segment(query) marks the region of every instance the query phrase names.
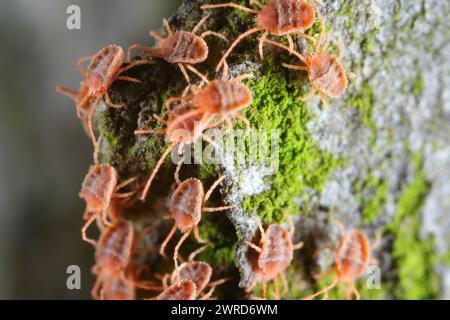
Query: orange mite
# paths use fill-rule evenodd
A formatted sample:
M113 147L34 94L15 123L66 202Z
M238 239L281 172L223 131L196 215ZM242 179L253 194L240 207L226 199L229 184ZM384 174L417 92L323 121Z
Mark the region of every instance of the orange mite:
M81 72L85 79L81 88L78 94L84 94L81 96L76 96L76 91L61 87L57 87L57 91L70 96L75 94L74 99L77 103L77 115L82 120L82 111L87 105L91 106L87 110L87 121L88 130L95 148L97 143L92 126L92 116L100 98L104 97L107 104L112 107L117 108L126 106L122 104L114 104L110 99L108 92L109 88L115 80L122 80L140 83L140 80L126 76L121 76L122 73L140 64L150 63L146 60L135 61L122 68L124 61L124 51L119 45L110 45L100 50L97 54L80 58L77 62ZM91 61L86 71L83 67L82 63L87 60Z
M327 249L334 251L335 255L335 263L331 270L316 276L315 278L319 279L324 277L331 273L335 273L335 279L332 284L313 294L304 299L308 300L324 293L325 299L329 291L339 283L344 283L348 284L348 289L345 294L345 298L351 298L353 293L359 301L360 295L355 286L355 280L364 274L369 264L376 263L376 260L371 258L371 252L379 246L381 241L380 233L377 231L375 243L371 245L367 237L362 231L355 229L351 229L346 232L342 223L336 222L340 228L339 243L338 247L327 246L320 248L318 252Z
M173 272L171 276L171 285L180 281L189 280L193 281L196 285L197 295L200 295L203 290L207 287L210 287L210 289L201 299L208 299L213 294L215 287L227 281L227 279L222 279L211 282L210 281L212 274L212 268L208 263L200 261L194 261L194 257L204 250L205 250L207 245L205 245L190 254L187 262L184 262L176 268ZM163 280L163 284L167 287L166 280L167 282L166 276Z
M252 102L252 92L241 82L245 79L253 77L253 74L243 74L232 80L227 80L228 74L228 66L225 62L222 79L218 80L214 80L210 82L206 80L207 85L203 89L201 85L195 89L193 94L170 98L166 102L168 109L175 102L183 102L193 106L197 112L205 117L212 116L220 118L218 122L211 124L210 127L216 126L225 121L231 129L231 118L235 117L244 122L248 131L250 127L248 120L242 116L239 112L248 107Z
M327 53L331 39L328 33L327 40L322 48L319 47L324 36L324 27L322 31L313 53L307 53L305 57L299 53L279 43L266 39L261 39L261 41L269 43L284 49L298 57L305 65L302 66L283 64L285 67L296 70L307 71L309 80L312 86L311 92L305 96L300 98L303 102L311 99L318 90L321 98L326 110L328 106L327 97L338 98L344 93L347 87L348 83L347 77L354 77L354 74L345 70L341 62L344 55L344 51L342 45L336 43L339 53L337 57ZM320 14L320 19L323 20Z
M273 279L275 290L274 294L276 299L279 299L278 275L280 275L282 279L285 292L288 292L288 285L284 273L285 269L290 265L293 258L293 252L303 246L302 241L294 245L291 240L291 237L295 230L291 220L289 218L290 228L289 232L278 225L270 225L265 231L260 222L259 227L261 235L261 239L257 245L250 242L245 242L258 253L258 258L256 264L257 281L261 280L263 292L263 299L267 299L267 281ZM247 289L247 293L251 291L256 282Z
M257 15L256 20L257 26L241 34L231 45L218 64L216 70L219 70L236 45L247 36L259 31L265 31L262 37L264 38L269 34L279 36L286 35L291 49L295 46L290 34L295 34L313 41L315 39L303 33L314 24L315 18L315 7L307 1L301 0L273 0L264 5L254 0L249 2L258 6L259 10L249 8L233 3L228 3L209 5L203 5L201 9L212 9L228 7L243 10ZM262 59L263 54L263 43L260 40L259 52ZM315 0L314 3L320 2Z
M198 23L191 32L183 31L177 31L173 32L167 20L163 19L163 23L168 34L167 38L163 38L155 32L150 32L150 34L158 43L160 50L136 44L132 45L128 50L128 59L131 59L131 52L135 49L143 49L152 55L165 60L171 63L176 63L182 72L188 83L190 83L190 79L186 71L185 67L197 75L202 79L206 78L196 69L191 65L194 64L201 63L207 59L209 50L204 38L209 35L213 35L227 41L227 40L223 35L210 31L206 31L199 36L196 35L196 33L208 18L210 16L204 16Z
M158 290L161 288L146 285L146 282L137 282L128 276L126 271L129 269L133 252L136 250L136 245L145 233L148 232L149 228L144 228L139 236L135 237L134 233L134 229L130 221L122 220L113 224L103 231L96 247L96 264L93 270L98 274L96 282L92 290L92 296L97 299L99 298L104 299L105 295L109 297L121 295L119 289L123 290L123 294L129 296L132 289L137 287L152 290ZM97 293L101 287L100 295Z
M162 281L165 292L160 295L160 299L164 300L168 300L168 297L173 296L174 293L189 296L186 292L192 293L192 286L185 283L187 282L192 282L195 286L195 294L193 299L200 296L200 300L206 300L210 298L214 291L215 287L227 281L227 279L222 279L212 282L210 280L212 273L212 269L209 263L194 261L194 257L206 248L206 245L191 253L187 262L184 262L173 271L171 275L167 273L164 277L158 276ZM202 291L207 287L211 289L205 294L201 295ZM170 277L170 285L167 283ZM180 284L184 283L184 285Z
M222 211L230 208L227 206L217 207L213 208L203 207L203 204L206 203L213 191L226 176L222 176L216 180L205 195L203 185L200 180L194 178L190 178L182 182L177 181L178 185L172 196L171 201L170 218L174 218L175 222L172 228L166 238L161 245L159 253L166 258L165 248L177 229L179 229L183 234L175 247L173 259L175 266L175 270L178 266L178 252L181 245L191 233L193 231L198 242L205 243L206 241L200 238L198 231L198 225L201 219L201 212L211 212Z
M202 137L203 130L206 130L211 119L211 115L201 113L190 105L185 104L179 106L173 110L169 109L169 113L167 121L157 118L158 120L166 125L166 129L158 130L136 130L134 134L138 135L156 133L160 133L165 134L167 139L171 142L156 164L144 187L140 199L144 201L151 186L152 182L165 159L176 146L179 145L178 152L181 156L183 152L185 144L188 145L193 143ZM177 167L177 173L183 161L183 157L181 157Z
M126 198L135 193L134 192L122 193L118 193L119 190L137 179L135 178L131 178L119 184L118 183L118 175L116 169L110 165L102 164L94 164L90 169L83 182L79 196L86 201L86 209L83 217L87 221L82 230L82 239L90 243L95 245L95 241L86 237L86 231L89 226L96 218L100 217L103 224L107 225L111 224L107 220L107 210L109 207L113 198ZM89 213L93 214L89 217Z

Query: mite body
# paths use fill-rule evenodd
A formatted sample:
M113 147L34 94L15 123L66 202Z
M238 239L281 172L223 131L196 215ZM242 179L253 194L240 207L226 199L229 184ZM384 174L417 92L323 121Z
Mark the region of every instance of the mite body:
M322 48L320 47L324 34L325 29L323 26L321 34L317 42L313 53L306 53L306 57L295 51L279 43L266 39L261 39L261 41L275 45L293 54L303 62L305 66L292 65L282 63L285 67L296 70L306 71L310 82L312 86L311 92L305 96L299 99L306 101L313 97L317 90L326 110L328 106L327 97L338 98L345 92L348 84L348 77L354 77L353 73L346 71L341 62L344 55L344 51L342 45L336 44L339 51L338 57L327 53L329 48L330 40L329 33L327 36L327 40ZM323 18L319 15L320 18L323 22Z
M200 86L193 89L193 94L170 98L165 102L168 110L174 102L181 102L193 106L197 113L208 119L208 124L214 116L220 120L210 124L209 127L219 126L223 121L227 122L229 128L233 127L231 119L235 117L244 122L248 131L250 128L249 122L239 112L248 107L252 102L252 92L241 82L245 79L253 77L253 74L243 74L232 80L227 80L228 74L228 66L225 62L222 79L212 80L210 83L207 79L205 89Z
M166 125L166 129L160 130L136 130L134 134L138 135L156 133L165 134L170 143L165 151L157 162L143 189L140 199L145 200L152 183L152 182L165 159L176 146L179 145L178 152L179 156L183 154L184 146L195 142L202 137L203 131L207 129L208 125L212 118L212 115L201 112L189 104L183 104L172 110L169 107L168 119L165 121L158 118L157 119ZM179 169L184 159L185 158L181 157L177 167L177 173Z
M96 264L94 269L97 274L97 280L92 290L92 296L96 299L127 297L131 297L137 288L141 288L151 290L160 290L160 287L147 285L148 282L142 281L136 282L138 272L132 264L132 255L136 250L136 245L143 236L150 228L144 228L142 232L136 237L131 222L125 220L121 220L113 224L103 231L99 240L96 246ZM130 277L130 271L133 273ZM97 293L100 288L100 294Z
M110 165L102 164L96 164L91 167L83 182L79 196L86 201L86 209L83 217L87 221L82 230L82 239L90 243L95 245L95 241L87 238L86 231L89 226L95 219L100 217L104 225L108 225L110 224L107 220L107 212L113 198L126 198L132 195L135 192L121 193L117 192L135 180L137 178L131 178L119 184L118 183L118 175L116 169Z
M213 212L226 210L230 208L226 206L211 208L203 207L203 204L205 204L214 190L226 176L222 176L216 180L205 195L203 185L200 180L194 178L190 178L182 182L177 179L178 186L172 195L170 207L170 218L174 219L175 223L166 238L161 245L160 250L160 254L165 257L165 248L177 229L181 231L183 234L175 247L173 259L175 266L175 270L178 266L178 252L181 245L193 230L196 239L200 243L205 243L206 241L200 238L198 231L198 225L201 219L202 212Z
M204 39L207 35L213 35L227 41L223 35L210 31L206 31L199 36L196 33L209 16L204 16L193 29L191 32L183 31L177 31L173 32L167 20L162 20L168 35L165 39L155 32L150 32L150 35L155 38L160 50L136 44L132 45L128 50L128 57L131 58L131 52L136 49L142 49L154 56L161 58L171 63L177 64L186 79L188 83L190 83L190 79L186 71L185 67L197 75L202 79L206 78L196 69L191 65L200 63L206 60L208 56L208 46Z
M364 274L370 263L376 263L376 260L372 259L371 256L372 250L378 247L380 243L380 234L377 232L377 239L372 246L364 233L357 229L351 229L346 232L343 225L341 223L337 222L340 228L339 243L337 247L326 246L318 250L321 251L327 249L334 251L335 255L335 263L331 270L316 276L317 280L331 273L335 273L335 278L332 284L313 294L304 299L312 299L317 296L323 294L326 298L329 291L338 284L343 283L348 284L348 289L345 295L346 299L351 298L353 293L358 300L360 299L360 295L355 286L355 280Z
M149 61L140 60L136 61L122 68L124 61L124 51L119 45L110 45L100 50L97 54L80 58L77 63L82 74L85 78L78 92L74 90L61 87L57 87L57 91L69 96L77 102L77 114L79 118L87 123L88 130L94 146L97 147L97 141L94 134L92 126L92 116L99 101L103 97L108 105L115 108L120 108L125 106L122 104L116 104L112 102L107 91L114 81L118 80L122 80L140 83L140 80L130 77L120 75L124 72L139 64L149 63ZM87 60L91 60L86 70L84 70L82 63ZM81 115L85 112L86 116Z
M252 99L251 91L240 81L253 76L250 74L243 74L232 80L225 80L228 75L228 65L225 63L223 75L221 80L214 80L210 82L206 79L207 83L205 88L200 87L191 88L192 94L179 97L174 97L167 99L166 106L169 112L167 121L160 120L166 124L166 129L160 130L136 130L135 134L163 133L171 142L167 149L160 158L147 181L140 198L144 200L150 188L151 184L164 160L175 146L179 143L179 148L178 152L181 156L183 152L184 145L193 143L201 137L208 141L208 138L203 135L204 130L220 125L224 120L230 129L232 126L232 117L237 118L244 122L249 131L250 125L247 119L238 112L251 105ZM176 102L181 104L174 108L171 107ZM178 169L184 159L181 157L177 169ZM219 117L218 121L212 121L213 119Z
M196 255L205 250L207 245L205 245L190 254L187 262L184 262L176 268L173 272L171 276L171 283L173 284L179 281L189 280L194 282L196 286L197 296L201 294L205 288L210 287L210 290L204 295L203 295L202 299L208 299L214 293L215 287L227 281L227 279L222 279L210 282L213 270L211 266L207 263L202 261L194 261Z
M196 292L195 297L200 296L205 288L209 287L210 289L207 293L201 296L200 299L205 300L211 298L216 286L224 283L228 279L222 279L212 282L210 282L212 274L212 268L208 263L194 260L195 256L204 250L206 248L206 244L189 255L188 261L181 264L171 274L166 274L162 279L163 287L166 289L177 284L178 283L186 281L191 281L195 284ZM170 278L170 285L167 283Z
M284 273L286 269L292 262L294 250L299 249L303 246L302 242L295 244L292 243L291 238L294 232L294 226L290 220L290 230L288 231L277 225L270 225L265 231L261 224L259 224L261 239L257 245L247 242L247 244L257 252L258 256L256 263L256 281L261 281L263 290L263 299L267 299L267 293L266 284L268 280L273 280L275 289L275 298L279 299L278 275L280 275L282 279L285 292L288 290L287 283ZM252 290L256 282L247 289L248 292Z
M296 34L302 37L314 41L314 39L303 32L310 28L314 23L316 15L314 5L305 0L273 0L263 6L257 1L250 1L250 3L256 4L261 10L252 9L232 3L228 3L209 5L203 5L201 9L212 9L229 7L246 11L251 13L256 14L256 20L257 26L241 34L231 45L221 59L217 66L217 70L219 70L236 45L247 36L259 31L264 31L262 38L264 38L269 34L277 36L286 36L288 40L290 48L293 49L294 43L290 34ZM262 59L263 54L263 42L260 40L259 52Z

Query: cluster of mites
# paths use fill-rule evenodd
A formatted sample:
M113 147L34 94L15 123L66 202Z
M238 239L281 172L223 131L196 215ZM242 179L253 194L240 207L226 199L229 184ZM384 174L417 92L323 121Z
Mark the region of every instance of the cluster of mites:
M84 78L78 90L58 87L57 91L67 95L75 101L77 114L91 137L94 147L94 163L84 181L80 195L86 201L85 224L82 229L82 239L96 246L96 264L94 270L98 278L92 292L93 298L108 299L134 299L138 288L159 291L155 299L211 299L215 287L227 279L211 281L212 269L208 263L195 261L195 256L205 248L207 244L192 253L186 262L179 264L178 252L183 242L192 232L199 243L207 243L199 235L198 227L202 212L209 212L227 210L227 206L213 208L204 206L213 191L221 182L225 176L220 177L205 194L202 181L195 178L179 181L179 171L183 160L183 156L175 169L176 190L172 194L169 217L176 222L158 251L166 259L165 248L177 229L183 233L173 252L174 269L172 273L155 277L163 283L140 279L145 267L134 265L132 256L141 250L138 245L150 227L143 228L136 237L132 223L124 219L120 210L138 200L145 200L155 176L167 155L178 145L178 152L182 155L184 145L193 143L202 137L202 130L194 130L194 123L200 123L204 129L218 126L225 123L231 128L233 119L237 118L248 126L248 121L239 113L251 104L253 93L241 82L252 74L243 74L232 80L228 80L228 66L226 60L236 45L245 37L261 30L263 34L259 41L259 54L263 57L263 43L272 44L291 53L301 61L301 65L282 64L287 68L306 71L312 87L311 93L301 99L310 99L317 90L324 104L327 97L337 98L346 90L348 74L340 62L343 55L342 47L338 45L339 56L328 53L331 38L325 31L323 18L318 8L319 1L309 2L305 0L272 0L265 5L251 1L259 9L253 9L230 3L203 5L202 9L234 8L255 14L257 26L240 35L223 55L217 66L216 72L223 68L221 79L210 81L193 66L206 60L208 55L208 47L204 37L212 35L227 41L224 35L211 31L196 34L208 17L203 17L192 31L172 31L167 21L163 21L168 36L162 37L154 32L149 33L157 40L158 49L135 44L128 49L128 64L124 65L124 50L118 45L107 46L96 54L79 59L78 66ZM142 82L138 79L124 75L126 71L140 64L154 63L152 56L177 64L189 84L182 96L169 98L166 102L167 118L153 116L166 126L163 130L136 130L136 135L162 133L170 142L145 184L130 192L118 192L138 179L134 177L120 183L116 169L109 164L99 164L97 155L99 143L95 136L92 121L93 112L102 97L109 107L121 108L126 106L112 102L108 94L108 89L114 81ZM250 292L256 283L262 283L262 299L267 297L267 281L274 280L274 297L279 299L278 276L282 279L284 291L289 287L283 272L292 262L294 249L300 249L303 243L293 244L291 240L294 229L291 221L289 231L277 225L263 226L259 223L260 237L256 243L246 242L257 254L255 265L255 283L246 290ZM322 294L327 295L328 291L338 283L348 283L347 297L359 296L353 281L363 274L371 260L371 246L366 236L361 231L354 229L346 231L341 224L340 241L336 247L326 246L335 252L335 263L331 271L336 275L333 283L306 298L311 299ZM303 55L294 50L292 35L297 35L314 43L314 51ZM102 235L97 242L86 236L87 227L96 220ZM303 33L314 25L316 17L320 20L322 28L318 39ZM288 46L267 39L268 34L287 37ZM131 54L137 48L149 53L145 58L131 59ZM191 84L186 68L202 80L199 84ZM188 136L179 134L179 129L190 132ZM82 62L91 61L85 70Z

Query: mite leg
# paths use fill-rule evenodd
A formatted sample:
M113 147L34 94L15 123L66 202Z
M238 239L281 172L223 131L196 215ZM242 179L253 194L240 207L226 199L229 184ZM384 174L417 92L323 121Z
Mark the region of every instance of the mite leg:
M231 45L224 55L223 55L216 68L216 71L219 71L222 65L226 60L226 59L230 54L236 45L242 40L246 37L256 32L264 30L263 27L255 27L243 33L238 37L236 39Z
M351 281L349 284L349 290L351 291L350 295L350 299L351 297L352 292L355 296L356 300L360 300L361 298L359 291L357 290L355 285L354 281Z
M121 108L125 107L125 104L116 104L111 101L108 91L106 91L105 96L104 94L106 104L110 106L110 107L117 108Z
M151 47L138 44L133 44L128 48L127 57L128 61L131 61L131 58L132 52L136 50L137 49L141 49L149 53L153 56L160 58L164 58L163 57L160 51ZM155 35L151 34L152 36L156 38Z
M177 141L173 141L169 146L160 158L154 168L148 180L147 181L141 196L141 200L143 200L144 201L150 188L152 182L158 171L165 159L171 151L178 143Z
M234 81L238 82L242 82L243 80L253 78L254 76L254 74L252 73L244 73L246 74L242 74L237 77L236 77Z
M225 41L226 42L228 42L228 39L223 35L219 33L211 31L208 31L210 30L204 32L199 36L202 38L206 38L204 37L209 36L211 35L219 38Z
M191 32L194 34L198 33L197 32L200 28L210 16L209 14L205 16L204 16L197 24L192 30Z
M250 0L250 5L255 5L259 7L261 9L265 6L258 1L256 0Z
M218 4L212 5L203 5L202 4L201 9L210 9L223 8L230 7L228 8L233 8L245 11L250 13L257 14L259 13L259 10L251 9L244 6L239 5L234 3L229 2L227 3Z
M209 198L214 190L218 187L221 182L225 179L226 175L225 174L221 176L211 185L211 186L205 195L203 201L203 203L206 203Z
M181 184L181 181L179 177L179 172L184 161L184 155L182 155L179 160L175 171L174 178L175 176L175 180L178 186L179 185Z
M284 272L280 274L282 280L283 288L283 293L286 294L289 292L289 286Z
M292 38L290 34L287 34L286 37L288 41L290 51L294 51L294 43Z
M251 130L251 128L249 120L244 116L240 113L238 113L235 115L235 119L236 118L242 122L243 122L246 128L246 132L249 133Z
M264 272L262 275L262 291L263 291L262 295L262 299L265 300L267 299L267 284L266 275Z
M132 177L126 180L118 185L116 185L115 189L114 187L114 192L116 192L128 185L136 180L137 180L138 177L136 176L134 177Z
M310 300L322 294L327 294L331 289L337 285L338 281L338 279L335 279L331 285L325 287L321 290L315 293L304 298L304 300Z
M175 246L173 259L175 268L176 270L178 267L178 255L180 247L190 234L192 230L192 228L184 232L184 233L178 242L176 246Z
M205 294L198 299L200 300L206 300L210 299L210 298L214 292L215 288L215 286L211 287L209 291Z
M375 240L373 244L372 245L372 250L374 250L378 249L381 245L381 240L382 232L379 228L377 231L376 229L375 236Z
M306 34L302 32L296 32L295 34L302 38L303 38L310 41L314 44L316 44L316 39L313 37Z
M282 66L287 68L290 69L302 71L307 71L307 67L305 66L292 65L290 64L282 63Z
M262 249L256 245L248 241L245 241L245 242L249 247L253 249L259 253L263 250Z
M202 244L208 243L207 242L207 240L201 238L199 234L198 226L195 226L194 229L194 236L197 241Z
M176 224L174 224L174 225L171 229L168 235L167 235L165 239L161 245L159 252L165 259L168 259L165 253L165 249L168 243L173 236L177 228Z
M201 80L205 82L205 83L209 83L209 81L205 75L204 75L200 72L194 67L192 65L188 65L187 63L186 68L187 68L192 72L197 75L197 76L201 78Z
M167 20L168 19L163 19L163 24L166 30L169 35L172 34L172 31L170 26Z
M90 60L96 55L91 55L83 57L82 57L77 60L76 64L80 71L83 76L86 76L86 71L83 66L84 61Z
M99 290L101 286L102 282L102 274L99 274L97 278L95 283L92 289L91 290L91 295L94 300L98 300L100 299Z
M206 243L205 245L194 251L189 255L188 260L190 262L194 261L195 257L206 249L208 245Z
M182 63L179 63L177 64L186 80L188 83L189 85L190 83L190 78L186 71L186 70L183 65Z
M267 37L268 33L269 32L265 31L259 40L259 42L258 49L261 60L263 60L263 54L264 40Z
M261 39L261 41L266 42L273 45L285 50L296 56L298 58L304 63L306 64L306 60L303 55L302 55L296 51L280 43L270 40L266 38L267 39Z
M93 245L94 246L96 246L97 242L94 240L87 237L86 232L88 228L97 217L97 214L92 214L92 216L88 219L84 225L81 230L82 235L82 239L87 242Z
M280 300L279 286L278 281L278 276L279 275L275 276L273 280L274 284L274 292L275 290L274 294L275 300Z

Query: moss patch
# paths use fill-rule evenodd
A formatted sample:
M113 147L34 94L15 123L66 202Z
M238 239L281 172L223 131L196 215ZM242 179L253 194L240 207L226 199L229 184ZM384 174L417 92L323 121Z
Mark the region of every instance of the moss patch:
M392 255L397 266L398 276L398 283L394 290L395 296L400 299L436 299L439 295L439 279L433 268L437 260L436 254L434 252L433 240L429 238L425 239L421 238L419 233L421 222L420 211L426 194L430 187L425 178L422 166L421 159L415 159L417 173L415 178L404 190L399 200L398 207L395 217L389 229L395 236L395 239L392 250Z
M290 214L297 214L299 209L295 201L305 187L320 191L333 169L337 167L340 161L330 154L320 149L318 144L307 129L307 125L313 116L313 112L302 102L298 99L300 95L298 73L285 70L279 67L279 62L265 62L263 76L259 79L252 80L247 82L254 94L253 105L243 112L255 129L264 129L269 131L273 129L279 130L279 167L272 179L272 187L263 193L245 198L243 204L244 209L248 212L255 212L262 217L266 223L277 223L283 220L284 211ZM265 61L273 61L274 56L268 56Z

